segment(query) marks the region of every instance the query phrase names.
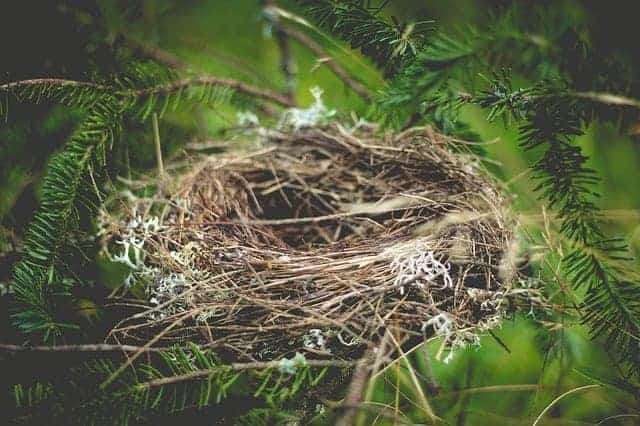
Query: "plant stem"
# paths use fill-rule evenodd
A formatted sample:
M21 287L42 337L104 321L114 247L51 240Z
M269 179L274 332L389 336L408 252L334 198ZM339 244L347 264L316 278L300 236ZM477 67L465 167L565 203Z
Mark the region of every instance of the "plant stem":
M161 181L164 177L164 168L162 156L160 137L159 130L159 126L157 113L153 113L152 118L154 139L155 151L156 158L157 162L157 166L159 178Z

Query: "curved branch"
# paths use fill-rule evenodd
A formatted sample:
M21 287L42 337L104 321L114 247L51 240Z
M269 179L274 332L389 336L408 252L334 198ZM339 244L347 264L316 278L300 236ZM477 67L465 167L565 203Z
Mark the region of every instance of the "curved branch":
M348 73L344 68L325 52L323 48L315 41L304 33L289 27L283 25L282 31L302 45L306 47L318 57L318 61L326 66L338 77L354 92L364 99L369 101L370 97L368 89L363 85L348 74Z
M96 83L71 80L59 78L48 78L30 79L6 83L0 85L0 90L11 90L25 87L44 86L73 87L94 89L104 91L111 91L115 94L122 96L144 96L154 94L164 94L176 91L190 86L205 85L213 85L224 86L274 103L286 107L290 107L294 106L292 100L285 96L269 90L256 87L240 81L224 78L212 76L198 76L200 77L187 78L179 80L166 84L147 88L130 90L117 90L107 85Z
M201 76L199 77L187 78L163 85L137 90L129 91L135 96L144 96L154 94L165 94L183 89L187 87L201 85L215 85L228 87L235 90L287 107L294 106L293 102L288 97L269 90L256 87L240 81L224 78L212 76ZM128 92L119 92L125 94Z

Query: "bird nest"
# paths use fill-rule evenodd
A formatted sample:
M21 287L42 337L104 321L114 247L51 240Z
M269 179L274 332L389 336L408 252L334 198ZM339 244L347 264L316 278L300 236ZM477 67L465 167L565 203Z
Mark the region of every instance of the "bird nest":
M140 341L169 344L193 341L239 360L271 360L299 352L312 357L356 358L390 332L399 344L411 344L433 335L442 336L449 345L460 346L478 342L478 334L498 324L505 313L515 271L512 266L514 225L497 184L484 172L474 156L453 151L445 137L433 133L429 128L412 129L399 134L383 134L364 124L350 130L336 124L283 131L261 130L262 145L254 150L210 157L191 165L185 174L172 178L173 189L161 196L123 198L124 209L103 216L105 246L114 259L131 267L126 287L144 295L145 306L114 328L111 336L119 341Z

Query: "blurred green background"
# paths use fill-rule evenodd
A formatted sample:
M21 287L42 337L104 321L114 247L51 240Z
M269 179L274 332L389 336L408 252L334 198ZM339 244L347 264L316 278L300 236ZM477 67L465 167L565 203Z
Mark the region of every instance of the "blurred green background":
M256 0L182 0L4 1L0 15L1 82L43 76L86 80L116 72L127 58L139 54L132 46L140 43L159 48L189 65L194 72L232 78L281 92L285 86L276 40L262 17L262 4ZM576 321L559 322L520 313L494 332L503 345L490 335L483 338L481 347L462 350L447 364L433 359L431 367L441 393L427 396L436 414L453 424L489 424L500 425L529 424L558 396L579 386L608 383L570 393L547 411L539 424L640 424L639 403L612 383L617 373L598 340L593 341ZM8 119L0 128L0 282L7 281L15 256L14 249L37 203L39 182L50 154L59 149L79 118L79 112L45 105L39 106L12 104ZM595 124L578 141L602 178L600 206L605 210L610 230L624 236L640 255L640 191L638 187L640 144L630 136L622 135L612 125ZM490 166L509 186L533 251L543 242L541 207L534 194L527 166L535 157L535 153L524 154L518 146L516 129L499 123L488 124L485 112L471 105L462 110L462 119L487 142L488 158L497 163ZM351 112L365 117L371 106L352 92L310 51L292 40L292 55L295 59L295 98L302 107L313 101L309 90L316 85L324 90L323 100L347 121ZM543 7L564 8L578 21L587 21L595 34L606 34L606 42L618 49L634 52L639 35L635 2L545 1ZM435 20L440 27L463 28L468 23L483 23L495 8L508 1L435 0L399 0L390 2L384 12L404 20ZM186 142L213 140L237 121L236 112L228 108L167 115L161 124L166 156L175 155ZM426 421L405 367L401 362L380 379L373 398L410 422ZM383 78L365 58L312 30L301 27L334 58L375 92L384 86ZM132 156L133 166L141 169L154 167L151 130L142 128L128 134L139 142ZM420 380L425 380L429 370L421 348L410 356ZM3 300L2 339L12 336ZM291 2L281 1L277 5L300 15L305 11ZM370 415L362 423L390 424L394 421ZM99 283L109 279L95 270L92 277ZM433 356L438 349L438 341L427 345Z

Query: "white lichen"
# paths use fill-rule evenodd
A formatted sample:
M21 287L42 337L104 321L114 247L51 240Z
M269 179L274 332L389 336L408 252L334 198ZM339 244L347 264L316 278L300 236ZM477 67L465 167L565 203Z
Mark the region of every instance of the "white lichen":
M4 282L0 282L0 296L4 296L8 294L12 294L13 292L9 284Z
M136 282L136 276L143 272L146 267L144 261L145 253L144 248L146 241L158 232L162 228L159 217L151 216L144 218L138 215L134 215L126 224L123 228L119 237L115 240L115 244L123 247L119 254L111 254L106 250L107 256L114 262L121 263L130 268L130 272L124 281L125 287L129 287Z
M188 311L189 307L188 301L183 296L184 292L191 287L191 282L181 273L158 273L153 281L147 288L147 294L149 302L153 307L158 307L162 306L162 309L154 310L150 313L150 318L157 320L161 320L176 313Z
M432 327L436 335L443 336L447 338L454 333L454 323L449 314L445 312L441 312L424 322L422 326L423 333L428 327Z
M443 338L443 343L448 346L448 353L442 361L447 364L451 361L455 353L459 350L472 345L478 347L480 346L480 336L476 333L468 329L461 329L454 318L449 314L445 312L440 312L423 323L422 328L424 334L430 326L433 330L435 335Z
M241 111L237 113L237 118L238 126L243 127L260 127L260 122L258 117L255 113L248 111Z
M437 258L435 252L429 249L428 245L422 241L418 241L413 246L397 249L393 259L390 264L391 272L395 275L394 286L398 288L402 296L405 292L405 287L409 285L423 289L427 288L433 285L439 285L439 289L452 288L453 286L452 278L449 273L450 265L442 262Z
M296 130L317 125L322 121L333 116L335 114L335 110L328 109L322 100L323 90L317 87L312 87L311 92L314 98L314 101L309 107L304 109L298 108L290 108L284 111L284 112L280 119L278 126L279 129L291 129Z
M304 355L298 352L296 352L295 356L290 359L284 358L279 361L278 366L279 371L285 374L295 375L299 368L307 367L307 361Z
M350 347L350 346L354 346L361 343L361 339L355 336L352 336L350 340L348 341L342 336L342 332L338 332L336 336L342 345Z
M304 347L310 349L314 349L325 350L326 340L324 335L321 329L314 328L309 330L303 337L303 343Z

